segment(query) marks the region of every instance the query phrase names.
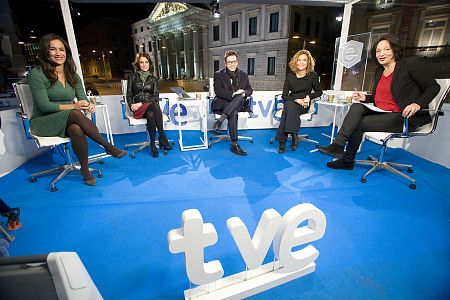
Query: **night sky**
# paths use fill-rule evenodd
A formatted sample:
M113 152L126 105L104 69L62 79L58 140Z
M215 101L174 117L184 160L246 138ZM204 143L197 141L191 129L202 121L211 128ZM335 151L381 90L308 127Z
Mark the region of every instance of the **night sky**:
M64 37L66 37L64 24L59 0L33 0L29 1L19 0L8 0L17 28L19 40L26 42L37 42L39 37L47 33L56 33ZM146 4L127 3L123 4L91 4L71 3L72 17L75 32L79 31L97 19L104 17L115 17L136 22L148 17L156 3ZM29 38L36 35L37 39Z

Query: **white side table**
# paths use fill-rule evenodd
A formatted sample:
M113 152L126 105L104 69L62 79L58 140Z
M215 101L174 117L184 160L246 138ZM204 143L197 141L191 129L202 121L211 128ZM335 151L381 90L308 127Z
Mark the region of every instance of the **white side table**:
M200 150L204 149L208 149L208 141L207 132L208 134L207 125L207 109L208 103L207 99L198 99L186 100L177 98L176 102L177 110L177 117L179 137L179 143L181 151ZM189 120L189 112L194 110L198 111L198 119L194 121L199 122L200 130L200 138L199 136L200 143L192 145L185 145L183 139L183 129L181 115L181 111L180 106L181 104L187 108L188 115L185 121Z
M106 137L108 141L109 142L114 145L113 135L112 132L110 120L107 105L105 104L98 104L96 106L95 105L96 111L100 109L102 113L101 113L106 130ZM89 156L89 161L90 163L101 159L107 157L111 156L105 152L101 152L103 153L100 153ZM91 118L94 123L96 123L96 121L97 113L95 112L91 114Z
M352 103L344 102L345 103L337 102L328 102L321 100L320 100L316 102L320 105L322 105L334 107L334 111L331 135L329 135L322 133L324 135L328 137L330 137L330 143L332 143L334 139L335 132L335 128L339 129L339 128L342 123L345 116L345 113L348 107L350 107ZM338 111L339 109L339 113L338 115Z

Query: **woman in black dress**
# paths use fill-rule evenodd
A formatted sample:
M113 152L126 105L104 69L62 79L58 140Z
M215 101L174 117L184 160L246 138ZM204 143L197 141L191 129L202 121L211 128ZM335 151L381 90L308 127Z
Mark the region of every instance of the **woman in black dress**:
M298 134L301 124L300 115L309 112L310 100L322 95L322 91L320 87L319 77L314 71L315 61L308 50L300 50L294 55L290 61L289 66L292 72L288 73L284 85L282 97L284 101L284 107L275 139L279 142L279 146L278 153L285 153L285 146L289 133L292 137L292 143L291 148L294 152L297 148L299 143Z

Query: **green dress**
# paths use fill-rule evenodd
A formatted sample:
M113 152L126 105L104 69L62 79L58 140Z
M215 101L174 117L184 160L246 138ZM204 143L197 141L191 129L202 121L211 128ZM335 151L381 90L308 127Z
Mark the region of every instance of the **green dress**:
M32 133L38 136L55 136L66 137L66 125L69 114L71 110L66 110L60 111L59 104L72 104L74 98L85 101L87 97L83 88L80 77L76 74L77 84L73 88L67 81L65 88L59 80L53 86L50 81L39 67L35 67L30 73L28 77L28 81L33 99L33 112L30 121L30 128Z

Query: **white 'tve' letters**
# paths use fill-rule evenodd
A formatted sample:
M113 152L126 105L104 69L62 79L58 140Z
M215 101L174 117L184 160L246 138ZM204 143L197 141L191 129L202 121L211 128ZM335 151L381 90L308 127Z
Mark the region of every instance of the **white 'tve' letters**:
M172 230L168 233L169 249L171 253L176 253L185 252L186 268L187 275L191 282L198 285L209 283L221 278L225 274L220 261L216 260L204 264L204 248L212 245L216 243L218 239L217 233L213 224L209 223L204 224L200 212L196 209L190 209L182 212L182 228Z

